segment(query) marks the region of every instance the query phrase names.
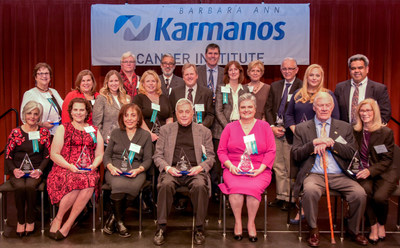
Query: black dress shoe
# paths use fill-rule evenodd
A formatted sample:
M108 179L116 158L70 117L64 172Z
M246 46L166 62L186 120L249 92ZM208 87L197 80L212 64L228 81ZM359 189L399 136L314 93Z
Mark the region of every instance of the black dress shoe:
M238 241L241 241L243 239L243 235L241 234L234 234L234 239Z
M164 244L165 242L164 230L162 229L158 229L160 230L157 230L153 239L153 243L158 246L160 246Z
M114 233L115 229L115 222L116 222L114 214L110 214L109 218L107 220L103 229L103 233L104 231L105 233L110 235Z
M197 230L199 231L195 231L194 239L194 243L197 245L201 245L204 244L205 240L205 236L203 232L204 231Z
M307 241L309 245L309 246L314 247L318 247L320 243L320 237L318 228L314 228L310 230L310 235L308 239L307 240Z
M286 201L285 201L281 204L283 205L279 208L283 211L288 211L289 209L293 209L294 207L294 203L290 203Z
M250 236L249 234L249 241L252 242L257 242L258 240L257 236Z
M364 246L368 245L368 241L366 237L360 234L356 234L358 235L353 235L352 240L358 244Z
M274 201L268 203L268 206L271 207L280 207L278 208L282 207L282 205L284 201L282 200L280 200L276 198Z
M118 221L117 223L116 221L116 229L118 232L120 237L127 238L131 236L131 235L128 230L125 226L123 222L122 221Z
M65 236L58 230L55 234L55 240L58 241L59 241L63 240L67 237Z

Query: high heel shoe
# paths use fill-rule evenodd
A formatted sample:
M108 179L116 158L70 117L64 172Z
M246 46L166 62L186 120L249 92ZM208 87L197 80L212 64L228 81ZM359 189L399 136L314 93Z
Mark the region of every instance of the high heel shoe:
M384 237L378 237L378 240L381 241L385 241L386 236L382 236Z
M253 236L249 235L249 241L252 242L257 242L258 239L257 236Z
M58 230L56 233L56 240L59 241L60 241L66 238L66 236L65 236Z
M241 241L243 239L243 235L241 234L234 234L234 239L238 241Z
M369 244L370 242L372 245L376 245L378 243L379 239L379 238L375 240L368 237Z
M34 225L32 230L29 231L25 230L25 235L28 236L34 233L35 231L35 225ZM27 224L26 228L28 226Z
M25 231L21 232L17 232L16 230L16 234L19 238L23 238L21 237L25 236Z

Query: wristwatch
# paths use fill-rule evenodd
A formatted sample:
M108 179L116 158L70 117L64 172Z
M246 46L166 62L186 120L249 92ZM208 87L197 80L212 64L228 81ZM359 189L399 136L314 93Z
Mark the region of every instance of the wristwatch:
M37 171L41 174L43 174L42 170L40 169L36 169L36 171Z

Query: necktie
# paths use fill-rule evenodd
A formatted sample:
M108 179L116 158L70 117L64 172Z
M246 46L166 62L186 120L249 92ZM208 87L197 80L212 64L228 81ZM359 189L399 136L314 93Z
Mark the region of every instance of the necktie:
M213 98L215 97L214 88L214 83L213 70L211 69L209 69L209 77L208 81L207 86L213 93Z
M169 83L169 79L167 78L165 79L165 83L167 90L168 90L170 86Z
M358 105L359 97L359 84L355 84L355 88L352 99L351 108L351 124L355 124L356 122L356 110Z
M187 99L190 100L193 104L193 94L192 96L193 89L191 88L188 89L188 94Z
M291 84L289 83L284 84L286 85L284 91L278 111L278 116L279 118L283 118L284 113L285 109L286 101L287 103L288 94L288 90Z

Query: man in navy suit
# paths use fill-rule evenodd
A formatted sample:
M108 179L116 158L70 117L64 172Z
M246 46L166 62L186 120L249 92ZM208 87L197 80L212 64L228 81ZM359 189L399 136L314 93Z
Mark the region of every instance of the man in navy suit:
M161 86L162 92L164 95L169 96L173 88L184 85L184 82L182 78L177 76L173 73L176 66L175 60L173 56L170 54L164 54L162 57L160 66L162 71L162 73L159 77L161 82Z
M354 124L355 120L355 109L359 102L367 98L371 98L376 100L379 106L383 123L388 123L391 117L391 105L388 93L387 88L384 84L378 83L368 79L367 75L369 71L369 60L365 55L357 54L352 56L348 59L348 63L351 79L337 84L334 94L339 105L340 115L341 120Z

